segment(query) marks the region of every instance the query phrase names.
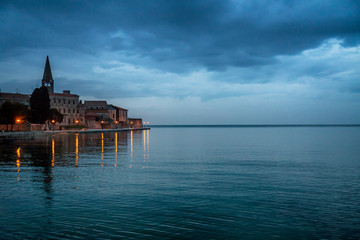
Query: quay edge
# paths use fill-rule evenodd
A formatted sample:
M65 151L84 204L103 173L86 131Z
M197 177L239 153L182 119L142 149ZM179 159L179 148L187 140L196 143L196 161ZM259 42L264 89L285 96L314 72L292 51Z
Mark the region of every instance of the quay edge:
M71 133L92 133L111 132L131 131L138 130L149 130L152 128L148 127L145 127L141 128L129 128L109 129L97 129L77 130L66 130L46 131L24 131L4 132L0 132L0 138L6 137L9 136L33 136L38 135L36 136L43 135L52 134Z

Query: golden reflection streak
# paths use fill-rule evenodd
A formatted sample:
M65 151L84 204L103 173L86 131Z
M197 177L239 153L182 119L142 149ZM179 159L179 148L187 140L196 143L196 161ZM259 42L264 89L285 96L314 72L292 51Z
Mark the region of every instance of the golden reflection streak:
M130 136L131 150L131 164L133 161L133 131L130 131ZM132 166L130 163L130 168L132 168Z
M118 155L117 157L118 147L118 141L117 143L118 139L117 141L118 137L118 133L116 131L115 133L115 167L117 167L117 161Z
M52 141L52 155L51 166L54 167L55 161L55 139L53 136Z
M16 165L17 169L18 167L17 172L20 172L20 168L21 162L20 163L21 151L21 147L18 147L16 151L17 155ZM18 178L17 176L17 180L20 180L19 176Z
M150 130L146 130L147 134L147 159L149 159L149 140L150 142L149 137Z
M101 154L101 158L102 162L101 165L103 168L104 164L103 162L104 156L104 135L105 134L101 133L101 143L102 147Z
M18 147L16 151L18 159L19 157L20 159L21 153L21 147Z
M78 133L74 134L76 135L75 144L75 151L76 159L75 164L76 168L78 166L79 154L79 135Z
M146 131L143 131L143 136L144 140L143 138L144 144L144 163L146 160Z

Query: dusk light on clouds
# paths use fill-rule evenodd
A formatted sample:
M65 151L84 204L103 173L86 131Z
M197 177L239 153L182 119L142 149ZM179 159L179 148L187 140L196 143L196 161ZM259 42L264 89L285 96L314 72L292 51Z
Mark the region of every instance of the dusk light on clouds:
M34 88L39 86L46 56L50 57L56 92L67 89L87 100L106 100L129 110L132 116L139 116L153 124L360 124L360 2L355 0L313 1L163 1L0 1L0 88L2 92L31 93Z

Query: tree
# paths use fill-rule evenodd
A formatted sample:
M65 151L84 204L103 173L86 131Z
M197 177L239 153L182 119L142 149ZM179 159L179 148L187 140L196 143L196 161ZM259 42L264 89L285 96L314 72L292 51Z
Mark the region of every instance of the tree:
M30 112L29 121L33 123L43 123L48 119L50 111L50 100L48 92L48 90L45 86L40 88L36 88L33 92L30 99Z
M63 120L63 114L60 113L57 109L53 108L51 108L49 114L48 120L53 121L51 120L55 120L55 122L61 123Z
M0 109L0 122L7 125L7 132L8 130L8 124L11 124L11 126L14 122L14 108L12 103L8 101L7 101L3 103ZM11 128L12 130L12 125Z
M0 123L7 124L11 124L11 128L12 130L12 126L16 121L17 119L21 121L26 119L26 118L28 114L28 108L26 105L19 103L12 103L8 101L5 101L0 108ZM7 129L8 131L8 127L7 125Z

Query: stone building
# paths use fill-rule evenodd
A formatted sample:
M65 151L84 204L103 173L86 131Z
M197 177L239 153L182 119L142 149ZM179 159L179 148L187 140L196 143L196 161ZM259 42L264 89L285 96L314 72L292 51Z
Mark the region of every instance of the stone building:
M31 95L26 94L12 93L4 93L0 92L0 107L4 102L8 101L14 103L21 103L27 106L31 105L30 104L30 99Z
M53 108L57 109L60 113L64 115L63 122L59 125L75 125L77 124L84 125L86 124L85 117L85 110L83 104L79 100L79 96L75 94L71 94L69 90L64 90L63 93L49 93L50 102L51 108Z
M143 123L141 118L128 118L128 123L130 128L143 128Z
M128 126L127 121L128 123L128 110L117 106L112 105L108 105L108 109L110 110L111 108L110 117L114 122L114 123L120 127L126 127Z
M47 55L44 71L42 82L42 86L47 88L49 93L50 103L50 107L57 109L60 113L64 115L63 121L59 126L72 125L78 125L76 124L84 125L86 124L85 117L85 110L83 105L79 99L79 95L73 94L70 93L70 90L63 90L63 93L54 93L54 81L52 75L49 58Z
M112 120L111 120L109 112L107 108L107 102L105 101L86 101L85 99L84 103L85 111L85 118L88 126L91 128L101 129L106 128L111 128Z
M84 101L86 120L89 126L97 126L97 128L118 128L127 127L127 114L128 110L120 107L109 104L107 104L107 101Z
M42 81L42 87L46 87L48 90L50 101L50 108L56 108L63 116L63 122L57 125L63 126L74 125L86 125L90 128L122 128L127 127L138 128L142 127L142 120L138 118L128 119L128 110L114 105L109 104L105 101L85 101L83 105L79 99L79 95L71 94L69 90L65 90L61 93L54 93L54 84L55 82L53 78L49 58L47 55L46 59ZM0 105L6 101L22 103L28 106L30 105L30 94L7 93L0 93Z

